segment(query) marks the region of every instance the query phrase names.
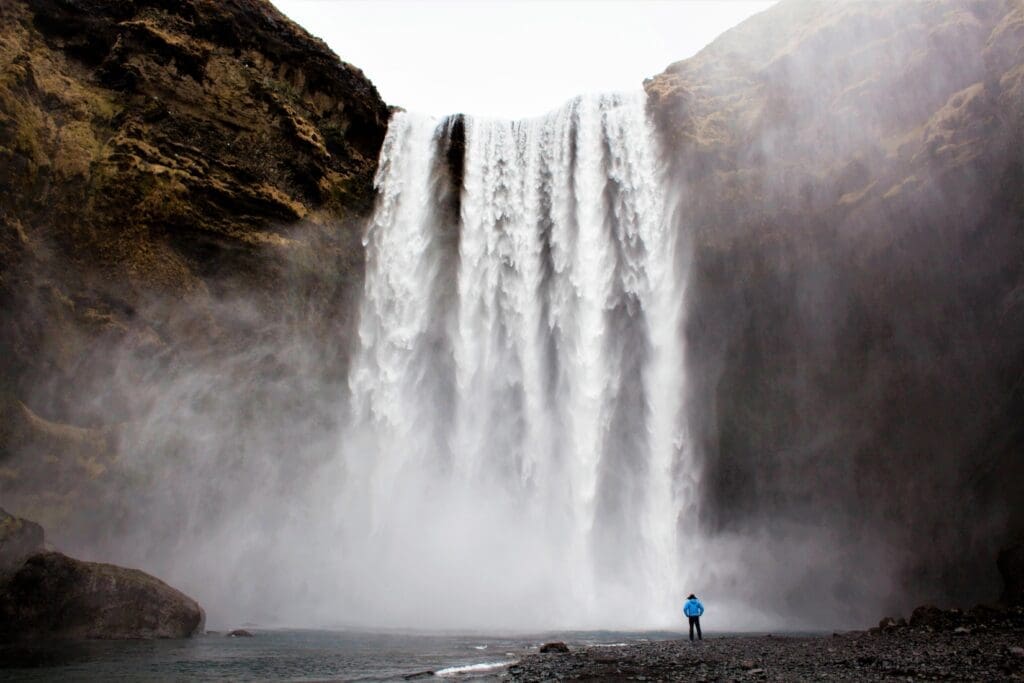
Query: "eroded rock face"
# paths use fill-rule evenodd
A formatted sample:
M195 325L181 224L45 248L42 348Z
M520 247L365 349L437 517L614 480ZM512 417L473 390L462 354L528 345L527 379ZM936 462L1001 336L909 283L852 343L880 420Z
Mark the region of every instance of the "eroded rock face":
M47 552L32 556L0 586L0 638L7 640L18 638L51 637L89 639L184 638L200 632L206 619L202 608L192 599L157 579L141 571L107 564L80 561L55 552Z
M330 256L343 286L359 280L362 266L361 220L373 203L372 180L389 113L371 83L355 68L339 61L326 47L261 0L95 3L66 0L5 2L0 10L0 59L5 77L0 87L0 183L5 189L0 204L4 230L0 256L5 309L26 311L3 326L4 370L15 379L5 390L25 400L29 391L20 381L48 363L74 381L75 367L90 340L127 341L150 353L199 335L209 341L224 332L211 317L210 299L233 282L266 294L287 272L314 278L320 265L313 256ZM196 310L188 320L168 320L146 303L169 295L188 300ZM290 227L304 220L308 229L298 233Z
M13 0L0 3L0 304L0 461L5 471L0 487L8 504L27 511L59 536L72 509L98 500L120 448L118 430L138 419L144 402L123 387L153 386L153 371L165 380L260 342L277 349L301 339L327 386L344 380L351 323L363 272L362 228L373 201L372 180L389 113L370 80L262 0L89 2L82 0ZM281 381L252 400L283 421L309 411ZM244 373L287 376L274 357L256 356Z
M44 532L41 526L33 522L16 517L0 508L0 575L10 572L22 564L28 557L44 550Z
M675 64L644 84L667 151L678 226L689 268L687 343L690 424L701 475L701 521L714 533L754 529L770 538L782 565L760 553L749 573L769 577L765 586L750 585L750 602L830 623L837 614L867 624L882 594L900 611L925 601L987 601L997 597L1000 583L992 561L1005 541L1024 528L1024 434L1019 417L1024 409L1024 233L1024 2L827 2L786 0L726 33L694 58ZM791 591L777 589L789 579L788 556L808 549L808 561L829 556ZM845 605L870 608L855 615Z

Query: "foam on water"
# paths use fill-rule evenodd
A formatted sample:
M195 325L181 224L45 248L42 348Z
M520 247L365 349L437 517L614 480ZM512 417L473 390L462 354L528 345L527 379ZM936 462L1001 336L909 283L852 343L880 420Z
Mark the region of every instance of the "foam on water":
M450 667L442 669L436 672L435 675L441 677L450 677L468 674L477 674L489 672L494 672L512 665L517 662L513 659L512 661L492 662Z

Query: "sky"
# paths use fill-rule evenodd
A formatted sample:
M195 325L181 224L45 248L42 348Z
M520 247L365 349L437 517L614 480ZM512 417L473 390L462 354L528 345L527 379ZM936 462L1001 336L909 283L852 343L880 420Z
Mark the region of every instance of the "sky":
M505 118L540 116L579 94L640 89L643 79L660 73L668 64L692 56L725 30L775 3L769 0L631 0L481 0L274 0L275 6L311 33L323 39L342 59L364 70L388 104L436 116L458 113Z

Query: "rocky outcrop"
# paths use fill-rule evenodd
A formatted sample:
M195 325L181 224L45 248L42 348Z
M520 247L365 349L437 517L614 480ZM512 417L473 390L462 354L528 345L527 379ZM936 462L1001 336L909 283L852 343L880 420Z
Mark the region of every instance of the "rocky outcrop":
M1013 605L1024 605L1024 542L1019 542L1001 550L997 560L998 567L1003 580L1003 587L1002 599L1005 603Z
M864 624L872 613L853 614L845 605L877 606L882 593L902 610L924 601L983 601L998 596L995 551L1024 526L1024 436L1019 417L1024 409L1024 238L1020 230L1024 203L1024 3L1013 1L901 3L784 1L726 33L700 53L645 83L667 152L680 232L689 269L687 341L689 408L702 484L700 518L715 533L753 531L771 538L774 552L748 557L750 575L770 576L775 583L749 586L749 603L827 623L838 614ZM798 578L786 568L794 553L808 560Z
M0 586L0 640L48 637L90 639L183 638L201 632L205 618L202 608L192 599L157 579L139 570L77 560L55 552L47 552L32 556Z
M571 652L566 643L559 641L554 642L548 642L540 646L539 651L541 654L554 653L560 653L562 654Z
M44 549L44 532L41 526L33 522L16 517L0 508L0 576L16 569L30 556L40 552Z
M81 0L6 0L0 3L0 309L0 487L7 503L26 510L59 535L74 508L103 499L121 444L122 429L146 413L146 402L166 391L153 376L170 381L200 364L251 348L255 340L280 349L301 340L327 386L344 378L351 324L353 295L358 291L363 271L362 228L373 203L372 180L389 113L369 79L262 0L231 0L227 2L138 0L104 3ZM308 410L283 381L253 391L252 405L285 422ZM260 354L241 372L283 375L279 362ZM124 388L154 386L147 400Z

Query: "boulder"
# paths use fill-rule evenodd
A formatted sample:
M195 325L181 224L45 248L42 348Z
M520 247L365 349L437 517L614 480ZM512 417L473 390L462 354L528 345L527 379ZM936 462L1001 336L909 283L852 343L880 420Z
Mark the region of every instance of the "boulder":
M900 624L898 620L892 617L885 617L879 622L878 627L880 630L885 631L892 630L900 627Z
M1024 604L1024 541L1000 550L997 560L997 565L1003 580L1004 586L1002 598L1003 602L1012 605Z
M184 638L202 632L206 616L197 602L158 579L139 570L73 559L57 552L43 552L30 557L0 585L0 642L21 638L54 637L80 639Z
M4 574L15 570L30 556L44 550L44 532L42 527L36 523L13 516L0 507L0 574Z
M999 604L993 605L979 604L967 611L966 616L971 623L992 623L1007 619L1010 610L1004 605Z
M966 619L964 614L960 609L954 608L946 610L930 605L917 607L912 613L909 624L914 629L927 629L939 631L950 631L963 624Z
M912 612L909 623L911 627L915 628L934 627L938 626L942 620L942 612L939 608L932 606L919 606Z
M543 644L540 648L540 653L569 653L569 647L563 642L551 642Z
M226 634L226 637L254 637L254 634L247 630L243 629L237 629L233 630Z

